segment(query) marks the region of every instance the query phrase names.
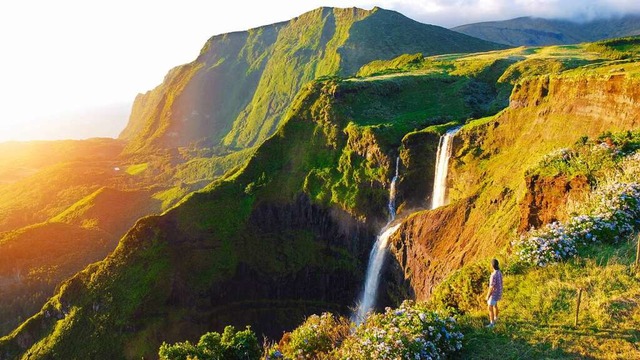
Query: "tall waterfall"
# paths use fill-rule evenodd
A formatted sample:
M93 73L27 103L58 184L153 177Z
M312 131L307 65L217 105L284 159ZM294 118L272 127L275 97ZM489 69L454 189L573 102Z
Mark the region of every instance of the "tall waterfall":
M456 128L449 130L443 135L440 138L436 156L436 162L431 209L435 209L445 204L446 198L446 181L447 177L449 160L451 156L452 146L452 139L455 134L460 128Z
M399 172L399 157L396 158L395 174L391 182L390 186L388 206L389 214L389 222L395 221L396 211L395 205L396 195L396 184Z
M369 256L369 261L366 274L365 287L358 305L357 311L353 319L356 324L360 324L365 319L366 315L374 306L377 294L380 277L380 272L385 259L387 243L389 238L398 228L401 224L391 225L396 215L395 199L396 201L396 183L398 178L399 160L399 156L396 160L395 176L392 179L389 192L389 200L388 204L389 214L389 221L379 234Z

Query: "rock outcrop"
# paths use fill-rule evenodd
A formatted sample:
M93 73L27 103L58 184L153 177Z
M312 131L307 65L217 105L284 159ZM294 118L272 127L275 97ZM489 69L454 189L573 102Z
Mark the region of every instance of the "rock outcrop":
M561 221L566 220L568 215L565 210L567 202L571 199L579 200L580 195L590 191L590 184L585 176L577 176L569 178L563 175L550 178L546 178L535 175L525 178L526 188L526 194L520 205L521 211L521 219L518 228L518 232L521 233L532 228L539 228L544 225L557 221Z

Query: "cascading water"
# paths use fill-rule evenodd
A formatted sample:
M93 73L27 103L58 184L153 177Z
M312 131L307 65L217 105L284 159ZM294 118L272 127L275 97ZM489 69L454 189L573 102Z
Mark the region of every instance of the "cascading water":
M447 177L449 160L451 156L452 146L452 141L454 134L461 128L455 128L450 130L449 130L442 136L440 138L436 156L436 164L432 197L432 202L431 209L435 209L441 206L445 205L446 197L446 181Z
M395 174L391 181L390 188L390 192L388 205L389 215L389 222L395 221L396 211L395 205L396 195L396 183L398 178L399 170L399 157L397 157L396 161Z
M367 268L365 286L361 300L358 305L357 311L353 320L357 325L363 322L368 312L374 307L379 283L379 277L386 253L388 239L399 228L400 224L391 226L396 214L395 202L396 198L396 184L398 176L399 158L397 158L396 165L395 174L391 181L388 207L389 211L389 221L378 236L369 256L369 263ZM445 204L447 171L452 149L452 138L460 128L455 128L448 131L440 138L436 158L436 165L431 209L434 209Z
M357 311L353 319L356 324L360 324L365 318L367 313L374 307L379 283L379 275L385 258L388 239L398 228L401 224L390 225L395 220L396 212L395 204L396 196L396 183L398 178L399 168L399 156L396 160L395 176L392 179L390 187L388 207L389 211L389 221L379 234L369 256L369 261L366 274L365 287L360 301L358 305Z

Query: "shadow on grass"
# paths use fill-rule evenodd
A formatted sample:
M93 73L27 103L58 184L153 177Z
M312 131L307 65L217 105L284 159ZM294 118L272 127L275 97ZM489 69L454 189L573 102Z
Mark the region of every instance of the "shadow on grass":
M461 319L462 330L465 335L463 350L456 355L453 359L498 359L502 360L513 359L597 359L602 357L589 355L592 351L598 353L594 347L593 339L617 342L621 341L630 344L637 344L640 334L639 330L599 329L583 327L574 328L570 326L554 325L544 325L531 322L506 320L498 323L494 328L485 328L486 320L480 317L466 318ZM575 344L580 344L577 350ZM572 348L577 351L572 351L568 348Z

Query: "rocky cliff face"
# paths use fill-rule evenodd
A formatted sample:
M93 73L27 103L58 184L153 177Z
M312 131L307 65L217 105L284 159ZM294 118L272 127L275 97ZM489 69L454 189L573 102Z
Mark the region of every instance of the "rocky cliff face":
M403 138L400 154L404 170L402 173L398 187L400 196L399 202L403 204L399 210L400 212L411 209L420 208L428 208L431 203L431 199L433 188L433 181L435 174L435 162L440 134L434 131L422 131L409 134Z
M473 208L475 199L470 198L432 211L422 211L414 214L405 220L391 240L390 250L393 257L386 277L389 288L387 292L393 300L398 301L407 298L422 300L428 299L433 289L443 278L454 270L462 266L465 262L477 257L483 244L478 242L474 243L464 242L469 233L461 233L460 229L472 228L473 224L468 223L469 215Z
M514 109L532 107L537 105L541 106L541 110L547 111L551 114L580 117L592 120L585 123L580 130L584 129L585 133L592 132L617 131L628 126L639 125L637 104L640 94L636 88L637 80L624 74L624 69L611 68L612 74L606 75L554 77L539 77L524 81L516 86L510 100L510 108Z
M229 324L241 328L250 323L255 331L274 338L280 335L282 330L294 327L307 315L325 309L347 314L362 280L361 264L366 262L366 251L372 239L371 230L338 209L324 209L313 204L302 194L291 204L264 203L255 207L248 218L243 233L234 241L233 250L224 248L224 244L203 238L185 237L184 233L174 233L169 239L169 253L181 255L172 258L168 276L170 284L166 291L158 294L172 308L189 309L182 320L171 321L166 330L182 329L182 338L187 334L191 337L213 328L220 330ZM203 263L214 251L232 258L227 269L216 268L227 275L214 274L210 266ZM155 310L140 308L136 318L145 319ZM210 273L212 277L195 275L197 271ZM170 217L162 222L169 224L177 220ZM151 338L144 341L155 341Z
M517 232L521 233L532 228L539 228L544 225L557 221L562 221L567 219L567 214L565 210L565 206L570 199L579 199L580 195L590 191L590 186L586 177L582 175L571 178L562 175L550 178L546 178L535 175L525 178L526 194L520 205L521 217Z

